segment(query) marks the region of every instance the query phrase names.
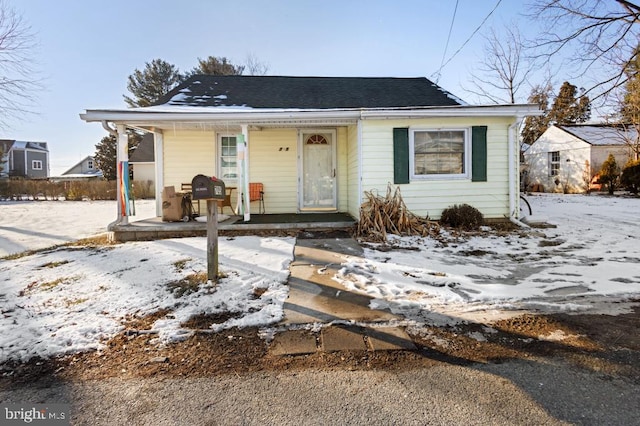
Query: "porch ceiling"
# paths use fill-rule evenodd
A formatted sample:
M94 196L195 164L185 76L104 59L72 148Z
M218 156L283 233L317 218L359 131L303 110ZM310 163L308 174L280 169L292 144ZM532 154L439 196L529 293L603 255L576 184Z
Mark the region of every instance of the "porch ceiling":
M115 124L123 124L128 127L137 128L151 132L158 131L167 132L183 130L216 131L241 131L243 125L248 126L250 130L269 128L297 128L320 127L335 127L353 125L357 123L357 119L339 119L337 120L283 120L264 122L266 121L258 121L254 122L248 121L239 122L235 121L147 121L140 122L136 121L116 121Z

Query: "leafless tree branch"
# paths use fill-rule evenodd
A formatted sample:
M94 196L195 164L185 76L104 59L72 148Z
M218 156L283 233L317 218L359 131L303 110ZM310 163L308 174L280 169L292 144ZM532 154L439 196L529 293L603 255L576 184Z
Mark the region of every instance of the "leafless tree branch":
M592 75L598 67L605 74L587 88L587 92L592 100L606 98L624 84L623 70L634 53L640 38L640 7L634 3L626 0L605 1L601 0L537 0L531 8L530 17L541 21L546 29L531 45L538 51L536 58L550 59L564 56L564 68L570 67L577 76Z
M7 128L12 119L24 119L26 115L34 113L35 95L42 87L34 67L34 62L32 58L33 52L36 47L35 37L31 31L31 29L21 17L3 1L0 0L0 128Z

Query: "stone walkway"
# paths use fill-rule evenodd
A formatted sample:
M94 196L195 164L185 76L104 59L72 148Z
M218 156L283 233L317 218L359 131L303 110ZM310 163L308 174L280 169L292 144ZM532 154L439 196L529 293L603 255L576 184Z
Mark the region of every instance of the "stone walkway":
M386 311L374 310L369 307L371 297L351 292L332 279L347 258L362 255L362 249L356 241L349 237L312 239L298 238L294 253L294 260L290 265L289 296L284 305L285 317L280 326L291 326L291 330L277 333L270 347L270 353L274 355L296 355L313 353L319 351L329 352L351 350L375 351L380 350L410 350L415 348L410 338L402 328L386 326L390 321L403 319Z

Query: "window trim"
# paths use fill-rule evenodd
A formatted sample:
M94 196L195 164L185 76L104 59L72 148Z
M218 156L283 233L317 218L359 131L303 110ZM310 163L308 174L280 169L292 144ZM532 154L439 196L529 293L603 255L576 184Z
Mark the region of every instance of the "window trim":
M560 172L560 163L561 165L560 156L560 151L549 151L548 162L549 160L549 169L548 173L549 177L555 177L559 176ZM557 161L554 161L553 158L554 154L557 154ZM555 171L556 173L553 172Z
M409 174L410 180L422 181L425 180L471 180L471 154L472 150L471 137L471 127L427 127L421 126L419 127L409 127ZM460 174L415 174L415 133L420 132L439 132L442 131L450 131L463 132L464 141L463 145L464 151L463 166L464 172Z
M225 178L222 175L223 166L222 163L222 139L226 137L227 138L234 138L236 142L236 158L237 156L237 134L227 133L217 133L217 153L218 153L216 161L217 173L217 178L223 181L226 186L235 186L238 181L238 177L234 178ZM237 171L237 164L236 169Z
M32 160L32 164L31 166L32 170L36 170L40 171L43 170L43 161L41 160ZM36 167L36 165L38 162L40 166Z

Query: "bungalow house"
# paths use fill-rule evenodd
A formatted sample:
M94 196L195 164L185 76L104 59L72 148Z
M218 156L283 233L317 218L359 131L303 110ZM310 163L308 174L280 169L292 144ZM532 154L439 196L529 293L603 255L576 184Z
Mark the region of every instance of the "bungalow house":
M101 170L98 169L94 159L92 156L87 156L76 164L63 173L62 173L60 177L54 178L57 180L86 180L96 178L102 178L103 175Z
M603 124L578 124L567 126L553 125L546 130L530 147L524 154L528 177L528 189L543 192L583 193L588 189L593 177L597 175L610 153L614 155L616 162L622 167L630 158L629 144L625 141L635 140L635 131L618 126Z
M49 151L46 142L37 142L10 140L0 140L0 151L3 154L0 159L1 166L0 177L23 177L32 179L45 178L49 177Z
M426 78L295 77L275 76L226 76L196 75L175 88L153 106L128 109L91 109L80 115L85 122L99 122L118 139L118 162L128 161L126 127L154 134L156 159L155 171L157 214L161 216L161 193L165 186L179 187L199 174L219 177L229 187L238 187L235 196L246 221L257 207L249 202L249 182L263 183L264 205L267 213L345 212L358 219L365 192L374 191L384 195L388 184L398 185L407 206L413 213L438 219L443 209L456 204L467 203L476 207L489 219L517 219L519 185L517 128L526 115L539 115L538 107L530 104L475 106L467 105ZM127 222L126 211L118 202L120 224Z

